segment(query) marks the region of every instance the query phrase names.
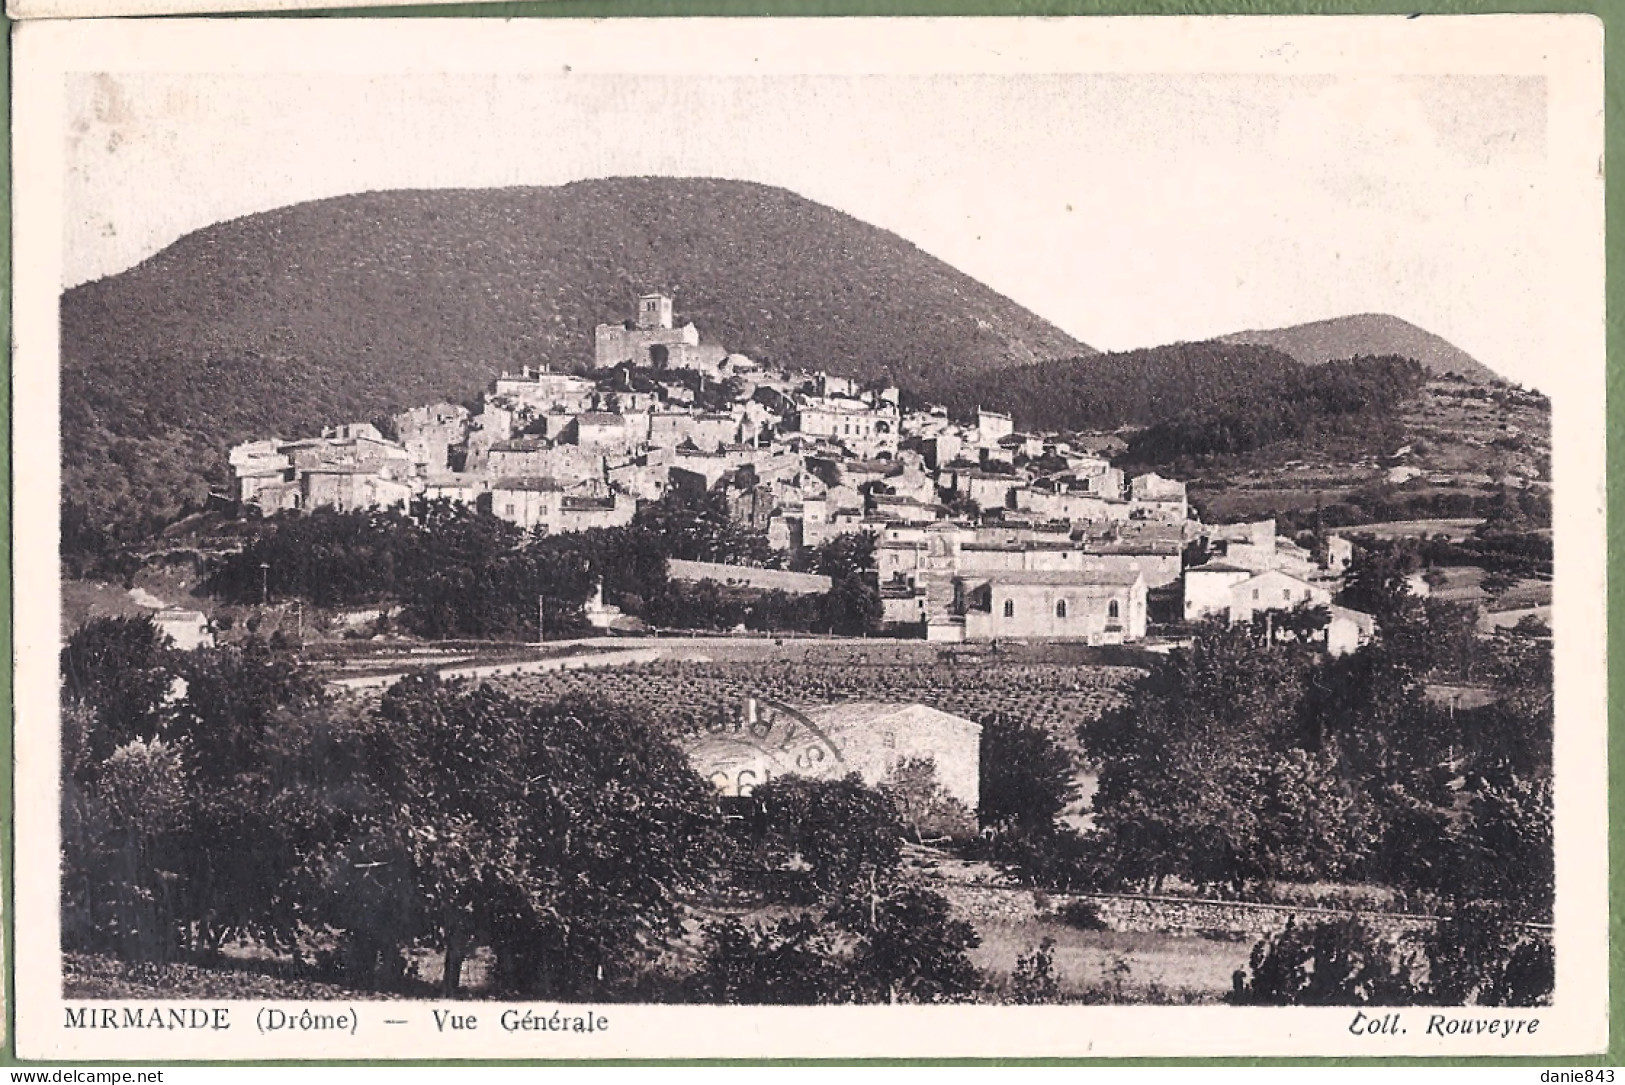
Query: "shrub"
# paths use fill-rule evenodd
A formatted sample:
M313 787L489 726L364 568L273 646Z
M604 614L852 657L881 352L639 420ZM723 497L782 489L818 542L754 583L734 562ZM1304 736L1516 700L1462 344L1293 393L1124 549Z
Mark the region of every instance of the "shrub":
M1229 997L1232 1003L1263 1005L1400 1005L1416 1002L1417 989L1408 961L1402 960L1395 944L1377 936L1358 916L1301 927L1291 920L1283 931L1256 944L1250 956L1250 978L1238 972L1236 986Z
M1074 899L1062 907L1057 914L1059 919L1068 926L1085 931L1104 931L1110 929L1095 902L1085 899Z
M733 918L704 927L703 962L692 983L700 1000L715 1004L760 1004L805 1005L850 1002L851 986L845 962L839 957L831 935L810 916L805 914L765 927L748 928Z
M1046 937L1031 953L1020 955L1011 977L1011 1000L1018 1004L1047 1004L1059 1001L1059 976L1054 967L1054 939Z

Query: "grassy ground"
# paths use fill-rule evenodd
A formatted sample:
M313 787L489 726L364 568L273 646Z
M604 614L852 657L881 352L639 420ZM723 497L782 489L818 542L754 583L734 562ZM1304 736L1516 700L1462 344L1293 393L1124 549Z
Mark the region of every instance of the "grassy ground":
M1444 582L1432 588L1432 598L1453 602L1467 602L1478 606L1485 611L1506 611L1523 610L1550 605L1552 598L1552 581L1532 578L1520 579L1509 588L1493 596L1483 589L1484 570L1477 566L1439 568L1438 573L1444 577Z
M122 587L96 581L63 579L61 587L62 595L61 628L64 638L86 622L102 618L133 617L151 613L150 609L138 605Z
M1218 1002L1230 988L1233 971L1246 966L1253 939L1234 942L1159 934L1080 931L1052 919L1033 917L1019 920L984 919L976 924L983 944L970 955L996 987L1006 985L1019 957L1032 952L1046 938L1054 939L1054 962L1063 999L1120 1002Z

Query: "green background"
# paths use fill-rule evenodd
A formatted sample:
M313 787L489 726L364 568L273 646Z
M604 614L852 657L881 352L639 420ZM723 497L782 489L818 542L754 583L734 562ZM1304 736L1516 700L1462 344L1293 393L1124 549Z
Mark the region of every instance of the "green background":
M1421 17L1470 14L1574 12L1594 14L1604 22L1606 161L1625 161L1625 0L1577 2L1438 0L1341 2L1322 0L1242 0L1196 3L1173 0L784 0L545 0L537 2L395 6L239 15L234 17L288 19L451 16L466 18L872 16L1329 15L1403 14ZM1625 1014L1620 1006L1625 974L1625 953L1610 951L1610 1048L1606 1055L1567 1058L1217 1059L868 1060L871 1065L964 1065L1303 1066L1625 1066ZM1625 447L1625 321L1617 303L1625 254L1625 178L1610 168L1605 180L1608 272L1607 461L1611 466ZM1608 670L1609 826L1597 826L1599 833L1625 823L1625 755L1616 726L1625 715L1625 669L1611 651ZM0 773L0 808L7 814L0 869L5 892L4 936L8 963L15 934L12 923L13 856L12 779ZM1619 877L1625 846L1621 833L1609 832L1610 947L1625 947L1625 881ZM1625 528L1617 514L1625 503L1625 483L1611 470L1607 479L1609 568L1625 557ZM0 562L9 570L11 470L28 468L8 457L0 461L0 510L8 529L0 534ZM1625 628L1625 585L1612 576L1608 586L1608 639L1612 648ZM20 1062L15 1055L15 977L6 967L7 1040L0 1052L0 1065L44 1065ZM0 764L11 765L11 671L0 678L8 724L0 729ZM5 190L4 213L10 223L11 147L9 137L0 147L0 177ZM6 114L12 114L9 31L0 53ZM0 238L0 279L10 295L11 247L9 229ZM671 1065L657 1060L608 1061L561 1060L553 1065ZM0 392L7 447L10 443L10 380ZM11 623L0 621L0 655L11 658ZM0 309L0 334L10 351L10 305ZM807 1065L814 1060L739 1060L752 1065ZM12 612L11 578L0 583L6 615ZM467 1066L463 1063L424 1060L411 1065ZM494 1065L529 1065L538 1060L502 1060ZM717 1064L718 1060L694 1060L684 1065ZM359 1060L351 1065L382 1064L382 1060ZM137 1065L117 1062L58 1065ZM264 1061L229 1065L278 1065Z

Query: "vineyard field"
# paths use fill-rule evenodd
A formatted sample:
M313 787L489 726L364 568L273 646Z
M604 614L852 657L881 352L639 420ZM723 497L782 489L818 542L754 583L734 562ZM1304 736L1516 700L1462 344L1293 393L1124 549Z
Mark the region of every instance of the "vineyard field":
M550 700L571 694L591 694L629 707L679 734L736 711L750 697L794 705L821 705L845 701L916 702L975 720L999 711L1043 726L1074 749L1078 726L1125 702L1129 686L1144 672L1133 666L1011 662L897 662L856 657L823 661L727 662L664 660L629 665L506 676L491 680L506 692L530 700Z

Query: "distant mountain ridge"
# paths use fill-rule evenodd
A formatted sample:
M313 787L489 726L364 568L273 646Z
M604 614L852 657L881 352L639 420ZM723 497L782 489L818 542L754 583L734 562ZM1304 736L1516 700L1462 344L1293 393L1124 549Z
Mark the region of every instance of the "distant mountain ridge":
M593 326L628 318L635 295L656 289L674 295L678 320L696 322L704 338L772 365L892 381L930 399L976 374L1094 351L1054 326L895 235L784 190L742 181L624 177L543 188L377 192L315 201L223 222L189 234L133 269L68 290L61 299L64 490L95 523L168 514L225 482L223 450L241 439L302 431L445 398L467 399L501 370L542 363L576 369L591 363Z
M1247 330L1218 337L1219 342L1268 346L1310 366L1360 356L1393 355L1415 359L1434 375L1452 372L1475 382L1500 382L1502 377L1444 338L1392 315L1369 313L1328 319L1276 329Z

